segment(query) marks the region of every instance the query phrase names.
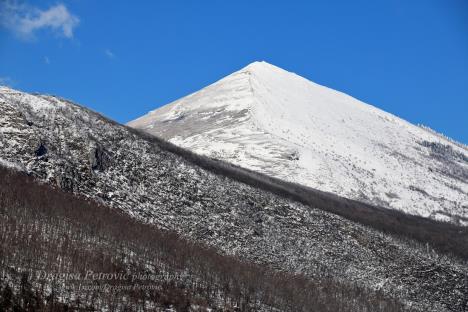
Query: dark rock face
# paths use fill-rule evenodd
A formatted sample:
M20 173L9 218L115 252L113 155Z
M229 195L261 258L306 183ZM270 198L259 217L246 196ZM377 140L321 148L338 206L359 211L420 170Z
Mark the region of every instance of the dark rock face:
M301 204L200 168L164 147L125 127L108 120L93 112L55 97L0 92L0 124L4 130L0 137L0 160L20 165L31 174L44 181L55 184L71 192L101 201L142 221L156 224L162 228L172 229L192 239L214 246L222 252L267 265L276 269L302 273L311 276L330 276L340 280L383 291L386 295L398 298L413 309L423 311L463 311L467 309L468 288L466 263L440 255L413 242L403 241L321 210ZM44 162L35 155L32 143L40 138L44 138L48 161Z
M97 147L93 147L90 152L89 158L91 171L92 170L104 171L110 164L110 159L107 153L102 147L98 146Z
M41 142L35 152L36 157L41 157L47 154L47 149L43 143Z

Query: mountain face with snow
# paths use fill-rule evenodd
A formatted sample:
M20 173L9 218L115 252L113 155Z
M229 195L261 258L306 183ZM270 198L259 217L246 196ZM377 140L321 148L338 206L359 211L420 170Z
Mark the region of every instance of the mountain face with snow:
M274 269L319 279L325 277L381 292L390 298L395 298L409 309L420 311L466 311L468 291L466 261L445 255L411 239L394 236L318 208L313 204L304 204L261 187L261 179L248 184L235 177L250 176L254 173L183 150L143 132L123 126L85 108L55 96L30 94L7 88L0 88L0 166L8 166L27 173L40 181L80 196L98 201L123 212L142 222L156 225L160 228L175 231L188 239L210 245L219 252ZM227 116L236 117L244 113L220 111ZM235 174L225 175L229 170ZM0 201L1 206L9 202Z
M427 129L415 125L342 93L317 84L265 62L255 62L201 90L153 111L129 123L129 126L146 131L197 153L220 159L275 177L346 197L400 210L408 213L468 225L468 148Z

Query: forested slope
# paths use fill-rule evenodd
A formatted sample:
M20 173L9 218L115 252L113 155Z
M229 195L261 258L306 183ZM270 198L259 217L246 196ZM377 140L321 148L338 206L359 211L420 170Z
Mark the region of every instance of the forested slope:
M403 308L397 301L385 298L381 292L363 289L355 285L343 284L327 278L319 279L309 279L304 276L278 272L252 263L243 262L233 257L219 254L212 248L185 240L174 232L162 231L151 225L141 223L125 214L96 203L38 183L28 176L0 167L0 269L3 273L0 282L0 311L64 311L68 309L87 310L146 310L205 311L209 308L219 311L332 311L399 311Z

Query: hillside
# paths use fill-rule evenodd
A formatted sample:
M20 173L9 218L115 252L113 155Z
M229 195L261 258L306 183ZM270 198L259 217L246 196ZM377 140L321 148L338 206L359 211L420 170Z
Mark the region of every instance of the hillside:
M207 87L155 110L127 124L132 127L143 130L198 153L219 159L275 177L345 197L399 210L411 214L468 225L468 148L424 128L413 125L404 120L342 93L317 84L265 62L255 62Z
M161 140L113 122L89 110L54 96L33 95L3 87L0 91L0 156L2 164L27 173L39 180L80 196L94 200L121 211L139 221L172 231L191 241L211 246L218 253L285 272L300 274L310 279L329 278L336 282L354 285L370 290L380 290L386 298L395 298L407 308L429 311L463 311L467 306L467 262L449 255L458 253L463 259L467 244L465 228L395 213L389 210L338 198L331 195L266 177L225 163L198 156ZM413 235L419 242L412 240Z
M102 310L161 311L205 311L211 310L230 311L237 310L274 311L307 311L310 306L316 311L375 311L374 307L379 306L379 311L400 311L404 308L397 301L386 298L379 292L361 289L356 286L337 283L330 279L310 280L303 276L271 271L254 264L242 262L232 257L220 255L214 249L182 239L175 232L160 231L154 226L143 224L115 210L44 185L25 175L0 167L0 201L1 247L0 268L3 273L0 279L0 311L32 311ZM100 272L115 278L99 277Z

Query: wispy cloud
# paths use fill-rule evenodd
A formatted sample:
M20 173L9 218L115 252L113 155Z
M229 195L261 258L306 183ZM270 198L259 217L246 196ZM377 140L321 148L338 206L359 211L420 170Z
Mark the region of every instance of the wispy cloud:
M45 55L44 60L45 64L49 65L50 63L50 59L46 56Z
M73 33L74 29L79 23L79 18L69 12L65 5L59 4L52 6L46 10L42 10L36 7L27 4L12 0L0 1L0 25L8 29L13 32L21 38L28 39L34 38L35 32L42 29L49 29L66 38L73 38Z
M116 56L115 55L111 50L108 49L107 48L104 52L107 57L111 59L115 59Z

